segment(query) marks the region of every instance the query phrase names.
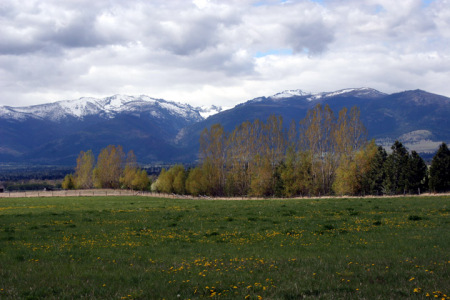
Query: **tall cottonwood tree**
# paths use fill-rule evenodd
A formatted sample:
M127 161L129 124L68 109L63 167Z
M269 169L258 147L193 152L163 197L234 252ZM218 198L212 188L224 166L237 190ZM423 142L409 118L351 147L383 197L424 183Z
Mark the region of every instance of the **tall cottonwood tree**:
M226 160L228 141L227 134L224 129L220 124L214 124L209 131L206 127L202 132L200 138L201 156L202 156L205 175L208 185L207 189L210 195L224 195L226 174L225 170L226 166Z
M282 183L282 195L285 197L291 197L299 195L309 195L311 192L311 184L312 186L311 177L311 166L310 155L306 152L297 152L293 146L290 146L287 150L285 159L279 168L280 179Z
M257 138L257 148L253 156L254 158L251 171L251 194L257 196L265 196L274 195L279 179L279 175L276 171L283 160L286 152L286 134L283 128L283 119L272 114L265 123L255 122L254 125Z
M194 196L205 195L207 192L207 183L203 172L201 167L197 167L195 168L190 170L186 179L185 186L187 193Z
M322 195L331 193L337 170L339 170L341 180L345 174L356 181L357 186L350 189L350 193L363 193L368 188L371 171L371 158L379 152L373 143L371 149L365 149L367 132L360 119L359 109L353 107L349 113L347 109L341 110L337 119L329 106L319 105L308 111L306 117L300 122L298 130L295 122L291 122L288 132L284 129L282 117L271 115L265 123L258 120L251 122L247 121L237 126L232 133L225 132L222 126L217 124L205 129L200 136L200 153L202 164L188 173L186 181L186 191L193 194L226 195L286 196L303 195ZM160 179L167 177L167 171L162 171Z
M74 181L75 183L75 188L80 189L89 189L93 187L93 172L95 160L92 150L88 150L87 152L81 151L77 159L77 165L75 169Z
M165 169L162 170L158 178L157 185L157 190L164 193L168 193L185 194L186 178L186 173L185 169L182 165L178 164L166 171Z
M336 171L336 176L333 185L334 192L339 195L364 195L368 193L368 183L371 169L373 164L376 163L376 157L378 152L378 148L374 141L371 141L370 143L356 151L353 155L348 154L343 156L340 164Z
M137 164L137 160L135 155L133 151L131 150L127 153L125 167L121 176L119 180L122 187L128 189L133 189L133 182L140 171Z
M247 195L249 190L251 178L250 177L253 158L253 148L255 144L254 135L252 134L253 130L253 124L247 121L239 125L228 137L228 150L226 162L227 169L226 184L226 194L231 195L238 195L240 196Z
M328 105L324 107L318 103L313 109L308 111L306 116L300 123L300 150L310 154L312 179L312 188L315 194L330 194L334 175L338 164L335 155L335 137L334 139L336 125L334 113Z
M360 110L355 106L351 108L350 112L348 112L347 108L343 108L339 113L339 115L334 133L335 152L339 159L344 156L351 158L359 150L367 144L367 131L365 127L360 119Z
M124 169L125 159L125 155L122 146L109 145L101 151L98 157L96 166L93 173L94 186L98 188L111 188L115 189L120 187L120 178L122 175Z

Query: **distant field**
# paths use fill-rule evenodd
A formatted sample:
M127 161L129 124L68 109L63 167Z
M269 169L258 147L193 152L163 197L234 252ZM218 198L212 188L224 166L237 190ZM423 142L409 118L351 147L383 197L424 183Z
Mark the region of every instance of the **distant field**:
M450 292L450 196L428 197L274 200L257 200L245 201L163 199L128 196L107 197L0 198L0 299L68 299L72 298L125 299L190 299L205 298L228 299L295 299L308 298L331 299L385 299L418 298L448 299Z

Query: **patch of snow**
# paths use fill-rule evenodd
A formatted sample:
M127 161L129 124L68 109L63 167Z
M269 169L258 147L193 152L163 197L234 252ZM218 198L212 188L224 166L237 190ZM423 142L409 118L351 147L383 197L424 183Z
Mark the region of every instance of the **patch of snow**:
M428 130L415 130L417 131L412 131L404 134L402 135L398 138L401 142L405 143L406 142L413 143L418 142L424 140L428 140L433 138L433 133Z
M197 110L201 116L205 119L220 112L230 109L232 107L224 107L213 105L209 106L203 105L205 106L196 107L195 110Z
M293 97L300 96L306 96L311 95L311 93L305 92L299 89L295 90L286 90L269 97L269 98L274 99L280 99Z
M97 114L109 118L113 118L117 113L124 112L132 112L147 111L151 110L150 115L160 118L165 114L159 110L163 109L166 110L172 115L188 119L192 119L198 121L202 119L198 112L189 105L166 101L161 99L156 99L143 95L137 97L124 95L115 95L113 96L100 99L85 97L74 100L65 100L52 103L38 105L25 107L0 107L0 117L9 119L22 120L28 118L45 119L53 121L58 121L69 116L81 119L87 116Z
M385 95L385 94L373 89L364 87L362 88L352 88L344 89L332 92L324 92L315 94L310 97L306 99L310 101L319 100L317 99L332 97L347 94L352 93L352 96L358 97L371 95L372 96Z
M162 102L161 101L160 106L166 109L172 114L179 115L184 117L188 117L187 116L186 110L172 102Z
M150 113L153 117L160 118L162 117L159 113L155 111L151 111Z

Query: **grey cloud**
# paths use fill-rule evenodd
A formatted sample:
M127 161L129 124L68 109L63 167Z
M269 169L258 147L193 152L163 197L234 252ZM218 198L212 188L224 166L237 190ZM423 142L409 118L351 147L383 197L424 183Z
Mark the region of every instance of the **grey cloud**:
M379 0L330 0L321 5L309 0L288 1L282 4L278 1L232 0L228 1L212 0L204 7L198 8L189 0L167 0L120 0L0 0L0 97L30 93L55 95L76 92L81 96L100 91L106 95L123 91L139 93L158 91L164 97L164 90L203 91L205 86L216 86L234 91L247 87L246 94L258 95L259 90L271 86L275 92L289 88L300 88L318 91L338 89L367 82L393 89L395 85L405 88L407 79L399 80L385 74L400 74L404 79L410 74L415 81L431 82L430 78L436 79L433 86L448 73L446 69L450 47L450 0L437 0L424 11L419 0L403 1ZM279 49L291 49L295 54L276 55ZM257 53L274 53L263 57L255 57ZM325 82L334 82L334 86L323 86ZM230 91L223 99L234 97ZM345 67L346 75L341 74Z
M334 34L333 30L320 21L314 21L316 22L305 24L297 24L293 25L289 32L288 38L288 42L292 47L294 51L298 53L305 52L313 54L324 52L327 48L329 44L333 42L334 38Z

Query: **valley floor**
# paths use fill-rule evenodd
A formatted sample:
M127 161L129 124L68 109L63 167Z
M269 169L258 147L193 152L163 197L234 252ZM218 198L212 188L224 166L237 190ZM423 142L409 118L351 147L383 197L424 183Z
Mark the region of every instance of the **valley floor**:
M422 299L429 298L448 299L450 294L450 222L450 196L427 196L403 197L318 199L314 198L240 201L174 199L118 195L108 196L12 198L0 198L0 299L198 299L202 298L225 299Z

